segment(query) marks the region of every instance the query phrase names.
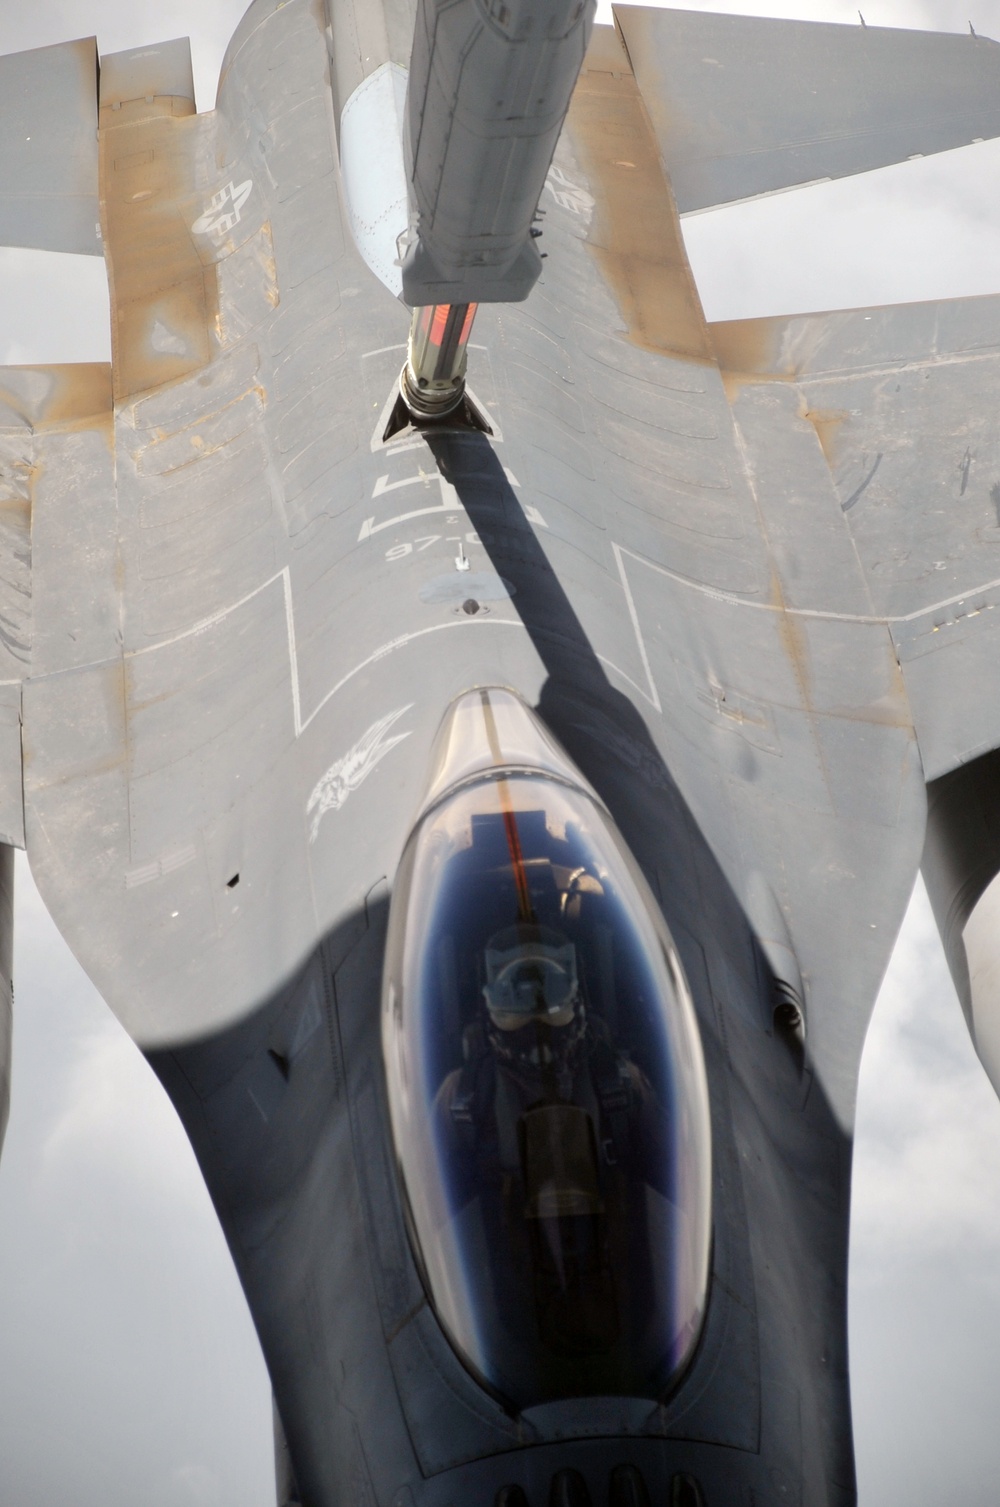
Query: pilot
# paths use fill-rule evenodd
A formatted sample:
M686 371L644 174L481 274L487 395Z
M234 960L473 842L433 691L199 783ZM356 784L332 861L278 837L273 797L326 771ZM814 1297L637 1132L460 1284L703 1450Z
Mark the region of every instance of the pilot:
M486 944L482 1009L478 1020L465 1030L463 1042L465 1062L445 1079L437 1096L437 1115L446 1122L444 1139L469 1174L478 1178L490 1171L517 1175L524 1159L518 1131L527 1112L545 1105L572 1105L590 1114L600 1163L613 1168L640 1151L653 1106L649 1083L625 1054L616 1050L601 1019L586 1009L578 974L576 946L563 932L531 922L520 922L493 935Z
M499 1314L515 1311L523 1300L522 1282L530 1289L538 1337L547 1354L580 1363L613 1350L621 1335L622 1271L628 1267L629 1229L637 1234L645 1215L644 1199L632 1209L633 1194L644 1184L663 1182L662 1125L666 1119L646 1077L612 1041L601 1017L587 1008L578 972L576 946L564 932L531 921L495 933L484 946L482 1002L478 1020L464 1032L465 1063L446 1078L435 1100L440 1145L450 1164L447 1180L455 1212L477 1200L482 1223L483 1249Z

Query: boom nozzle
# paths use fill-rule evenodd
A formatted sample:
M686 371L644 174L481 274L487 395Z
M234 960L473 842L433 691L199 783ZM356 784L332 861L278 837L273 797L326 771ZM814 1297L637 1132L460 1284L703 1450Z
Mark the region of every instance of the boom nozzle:
M400 390L406 406L417 419L444 418L461 404L465 395L465 379L468 341L477 307L475 303L425 305L414 309L410 327L407 360L400 378Z

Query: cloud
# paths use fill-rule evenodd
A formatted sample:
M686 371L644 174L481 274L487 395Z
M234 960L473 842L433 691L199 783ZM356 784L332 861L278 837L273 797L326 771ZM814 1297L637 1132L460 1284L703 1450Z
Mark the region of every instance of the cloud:
M853 1185L850 1299L851 1370L861 1501L882 1507L904 1507L954 1498L975 1507L991 1507L1000 1470L1000 1446L993 1416L1000 1374L1000 1105L973 1050L940 944L922 881L915 890L873 1018L862 1065Z
M0 1441L4 1499L38 1507L72 1501L75 1507L117 1507L138 1501L153 1507L273 1507L270 1390L250 1318L214 1211L174 1111L141 1056L97 995L59 937L20 858L17 867L15 1031L12 1116L0 1169L0 1329L4 1337L4 1363L0 1370Z
M0 247L0 364L8 365L110 360L110 317L106 274L103 258Z
M193 1507L221 1507L222 1495L218 1478L213 1472L198 1464L188 1464L176 1468L171 1474L171 1490L170 1501L181 1500Z

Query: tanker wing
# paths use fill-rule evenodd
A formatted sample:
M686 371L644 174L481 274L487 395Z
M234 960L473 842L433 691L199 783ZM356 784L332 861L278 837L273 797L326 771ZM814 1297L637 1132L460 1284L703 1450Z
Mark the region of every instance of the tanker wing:
M614 10L682 214L823 180L843 177L1000 135L1000 44L985 37L864 26L771 19L625 5Z
M0 231L0 245L51 251L100 255L102 251L98 189L98 63L95 37L0 57Z

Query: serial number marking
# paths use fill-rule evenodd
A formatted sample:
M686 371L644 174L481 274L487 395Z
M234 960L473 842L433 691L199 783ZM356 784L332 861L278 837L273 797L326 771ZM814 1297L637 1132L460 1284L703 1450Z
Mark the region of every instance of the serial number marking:
M394 561L402 559L415 552L419 553L440 542L463 542L469 544L478 544L483 542L479 533L471 530L463 536L446 536L436 535L419 537L410 542L404 542L391 547L385 553L386 561ZM486 536L486 542L491 542L491 536Z

